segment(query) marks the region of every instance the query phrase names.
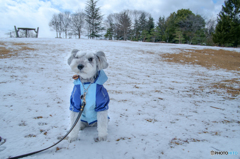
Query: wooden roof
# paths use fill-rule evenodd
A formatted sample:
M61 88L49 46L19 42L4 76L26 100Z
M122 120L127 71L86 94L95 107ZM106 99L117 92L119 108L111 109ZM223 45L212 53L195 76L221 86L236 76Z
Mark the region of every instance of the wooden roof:
M35 30L35 28L28 28L18 27L18 29L25 30Z

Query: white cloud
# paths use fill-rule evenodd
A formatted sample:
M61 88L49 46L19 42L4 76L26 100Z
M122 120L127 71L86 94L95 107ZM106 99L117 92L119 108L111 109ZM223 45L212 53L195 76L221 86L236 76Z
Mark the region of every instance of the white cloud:
M50 31L48 24L53 14L66 10L72 12L76 11L79 9L84 11L86 3L86 0L82 1L76 0L51 0L47 1L37 0L0 0L0 15L1 19L0 24L0 37L4 37L6 32L9 30L13 30L14 24L18 27L31 27L35 28L40 27L40 32L39 37L55 37L55 33ZM208 19L214 17L216 18L218 14L222 7L224 0L214 0L214 2L211 0L203 0L199 1L191 0L147 0L149 1L143 0L98 0L100 1L96 4L101 7L101 12L105 17L112 13L117 13L122 11L126 9L135 10L142 10L150 13L156 22L161 15L166 17L170 15L170 13L175 12L180 9L189 9L193 11L193 13L201 15Z
M53 5L54 6L58 7L60 10L75 11L79 9L81 9L81 10L85 8L85 3L86 3L85 1L73 0L51 0L51 1Z
M207 18L211 18L213 15L215 18L221 9L221 5L223 4L224 0L219 0L215 5L212 0L198 0L200 1L192 0L147 0L149 1L143 0L120 0L122 1L116 0L100 0L99 2L99 6L102 6L102 12L106 15L107 15L114 12L119 12L125 9L138 10L142 10L151 13L151 14L155 20L156 21L160 16L164 16L167 17L173 12L177 12L177 10L182 9L188 9L192 10L193 13L202 15Z

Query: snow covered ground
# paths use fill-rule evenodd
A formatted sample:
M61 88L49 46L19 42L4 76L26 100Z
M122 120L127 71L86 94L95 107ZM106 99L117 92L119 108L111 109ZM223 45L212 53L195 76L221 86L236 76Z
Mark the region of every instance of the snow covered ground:
M212 158L229 158L240 159L240 98L230 99L227 93L215 93L209 86L213 83L234 78L239 78L240 72L221 70L210 70L200 66L184 65L162 61L160 54L179 52L178 48L185 49L202 49L206 48L219 49L218 47L210 47L152 43L94 40L62 39L27 39L0 39L0 42L4 42L6 48L15 49L22 46L13 45L12 42L23 43L28 43L28 47L36 49L31 51L22 51L19 55L8 58L0 59L0 136L8 140L0 146L0 159L23 154L45 148L57 142L59 137L63 136L68 131L70 122L69 114L69 100L73 85L72 73L67 63L67 57L71 50L75 48L82 50L90 49L104 51L110 65L105 71L109 78L105 86L110 96L110 106L109 115L111 119L109 123L108 140L104 142L94 142L93 138L97 136L96 128L88 128L80 133L80 140L70 143L65 140L52 149L27 158L36 159L44 159L48 158L55 159L79 158L84 159L160 159ZM236 155L225 155L211 156L210 151L232 151L239 153ZM231 48L227 49L240 52L240 50Z

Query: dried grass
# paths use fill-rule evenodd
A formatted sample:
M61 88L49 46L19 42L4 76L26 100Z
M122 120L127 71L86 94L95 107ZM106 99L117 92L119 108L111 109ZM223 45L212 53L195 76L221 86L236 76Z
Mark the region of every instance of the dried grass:
M177 63L186 64L199 65L209 69L224 69L229 70L240 71L240 54L239 52L223 50L218 50L208 49L200 50L188 49L184 50L180 49L181 52L178 54L164 54L160 56L162 56L164 61ZM216 93L220 92L217 90L224 90L233 97L234 100L239 94L240 96L240 80L236 78L233 79L221 81L217 83L213 83L210 87L215 90L213 91Z
M176 145L180 145L189 144L191 142L203 142L208 141L204 139L202 140L197 139L193 138L182 139L178 138L174 138L170 141L169 146L170 144L170 148L174 148Z
M230 93L232 97L238 97L236 96L240 95L240 79L234 78L230 80L219 81L221 82L215 83L213 84L212 88L217 89L222 89L226 90L226 91L229 95Z
M177 54L164 54L160 56L162 56L164 61L179 63L183 64L187 64L200 65L209 69L209 68L222 69L233 70L240 71L240 53L234 51L220 50L207 49L201 50L188 49L184 50L180 49L181 53Z
M136 50L139 52L143 54L156 54L152 51L148 51L140 50Z
M9 58L16 56L18 56L19 53L23 51L32 51L36 50L36 49L28 47L28 45L31 45L27 43L9 43L11 44L7 46L9 47L6 47L6 43L0 42L0 45L3 45L1 46L0 47L0 59ZM17 46L20 48L16 49L15 47L10 47L12 46Z
M14 43L13 41L12 45L18 45L16 46L27 45L31 45L28 43Z
M12 56L17 56L15 54L11 54L11 51L10 50L5 48L6 47L0 47L0 59L6 58L10 58Z

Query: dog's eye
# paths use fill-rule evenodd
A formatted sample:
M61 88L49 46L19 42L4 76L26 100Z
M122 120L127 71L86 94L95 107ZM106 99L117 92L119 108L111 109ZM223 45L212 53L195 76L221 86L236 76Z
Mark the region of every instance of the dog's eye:
M93 58L89 58L89 60L88 58L89 62L92 62Z

